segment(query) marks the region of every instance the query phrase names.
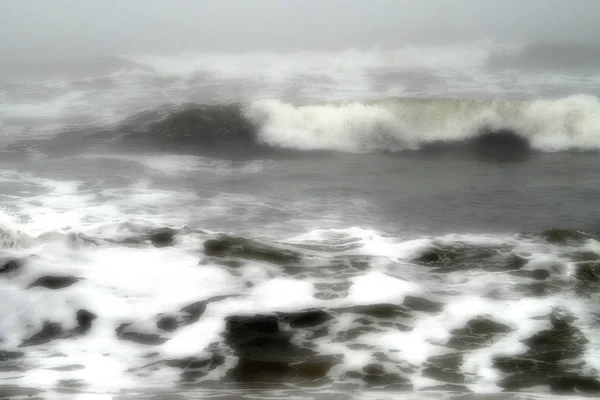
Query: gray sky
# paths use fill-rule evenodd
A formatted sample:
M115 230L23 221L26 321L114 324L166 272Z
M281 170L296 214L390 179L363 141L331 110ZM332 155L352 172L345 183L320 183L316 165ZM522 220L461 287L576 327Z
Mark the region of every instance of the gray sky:
M504 42L543 41L574 41L597 42L600 37L600 0L119 0L0 0L0 57L3 61L37 58L58 58L81 55L88 56L122 53L160 53L193 50L229 51L366 48L375 46L400 47L409 44L434 43L489 38Z

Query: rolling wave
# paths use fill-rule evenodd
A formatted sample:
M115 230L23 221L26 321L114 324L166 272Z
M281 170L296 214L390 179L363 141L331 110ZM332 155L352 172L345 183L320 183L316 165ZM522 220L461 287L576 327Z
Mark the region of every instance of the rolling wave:
M113 126L101 128L93 134L67 131L55 138L56 142L43 140L40 144L46 148L54 143L57 148L76 152L78 143L87 147L92 145L111 144L135 150L158 149L162 151L213 156L264 155L280 152L323 152L370 153L380 152L465 150L488 156L503 155L523 155L531 152L600 151L600 99L591 96L577 95L554 100L478 100L437 98L429 99L400 98L384 99L365 102L343 102L306 105L295 105L277 100L262 100L244 104L193 104L155 109L136 114ZM73 140L73 134L79 135L77 140Z

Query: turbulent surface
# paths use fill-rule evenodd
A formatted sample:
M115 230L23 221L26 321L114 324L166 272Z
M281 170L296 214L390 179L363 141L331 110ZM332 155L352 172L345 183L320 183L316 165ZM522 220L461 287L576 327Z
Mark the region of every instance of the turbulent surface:
M227 235L185 228L158 229L141 225L123 224L84 232L33 236L24 229L20 246L4 242L2 269L2 375L22 385L63 392L67 381L82 391L109 384L131 389L180 385L198 388L250 384L312 391L322 389L344 391L380 388L388 391L439 390L468 393L535 388L560 393L600 393L597 353L599 321L594 311L599 300L597 286L600 276L600 242L584 232L554 230L503 237L486 237L450 235L409 240L362 230L322 230L277 241ZM29 253L28 258L12 259L14 253Z
M600 396L600 222L598 218L600 126L596 57L583 49L541 44L507 47L487 42L445 47L363 52L223 55L215 54L110 57L65 64L16 66L4 63L0 72L0 398L73 398L107 394L112 398L327 398L535 399L558 395ZM547 61L553 52L570 53L570 61L559 65Z

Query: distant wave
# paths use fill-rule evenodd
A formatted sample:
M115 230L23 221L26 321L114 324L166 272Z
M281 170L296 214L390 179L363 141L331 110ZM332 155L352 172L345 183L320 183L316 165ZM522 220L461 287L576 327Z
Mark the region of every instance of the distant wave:
M280 83L292 79L312 80L322 83L342 82L347 85L373 75L390 76L409 74L431 74L443 78L447 74L480 71L504 69L515 69L531 72L583 71L595 73L600 66L600 47L592 44L564 43L535 43L503 44L484 40L436 46L409 46L396 49L372 49L368 50L350 49L333 52L306 51L286 53L268 52L238 53L192 52L167 55L117 55L75 60L61 60L53 62L23 63L0 61L0 78L8 79L22 77L27 84L41 79L48 80L48 85L55 85L57 80L65 87L80 88L101 87L108 82L113 86L137 84L142 82L146 85L161 85L256 79L261 83Z
M66 86L79 87L91 83L109 81L113 84L134 84L141 81L149 85L178 82L192 83L251 79L266 82L278 83L290 79L313 79L324 82L343 82L348 85L353 80L360 80L364 74L405 71L412 72L462 70L472 68L484 67L491 54L511 54L521 46L501 44L486 40L437 46L410 46L397 49L372 49L368 50L350 49L332 52L307 51L293 52L271 52L267 51L244 53L194 52L161 55L141 54L118 55L76 60L62 60L53 62L25 63L13 63L0 60L0 77L24 77L26 83L40 79L48 79L51 85L58 79Z

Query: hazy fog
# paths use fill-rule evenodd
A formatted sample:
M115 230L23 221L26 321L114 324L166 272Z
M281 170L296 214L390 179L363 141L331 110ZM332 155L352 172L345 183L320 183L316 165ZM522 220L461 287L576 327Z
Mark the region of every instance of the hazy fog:
M547 41L569 41L598 42L600 30L597 19L600 14L600 1L595 0L285 0L65 0L0 0L0 59L4 61L102 55L118 53L161 53L188 50L230 51L364 48L373 46L398 47L411 44L459 41L487 38L502 42Z

